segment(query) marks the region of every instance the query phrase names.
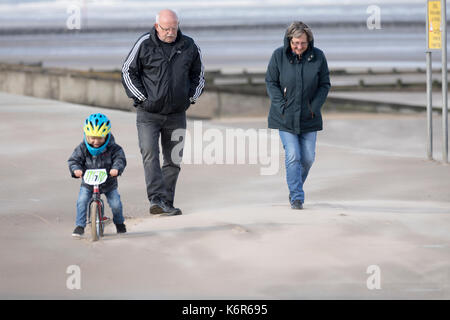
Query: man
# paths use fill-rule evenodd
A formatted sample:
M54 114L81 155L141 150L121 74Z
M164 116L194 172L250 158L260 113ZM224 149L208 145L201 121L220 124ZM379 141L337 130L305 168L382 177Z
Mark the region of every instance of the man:
M301 21L296 21L289 26L284 37L284 45L275 50L268 65L266 76L267 91L271 101L271 106L268 118L268 127L274 129L278 129L285 151L286 177L289 190L289 200L292 209L302 209L305 198L303 186L315 158L317 132L323 129L321 109L326 100L331 85L327 61L323 52L314 46L314 39L311 29Z
M186 129L186 111L200 96L204 87L204 70L202 62L200 49L192 39L182 34L177 15L172 11L167 9L161 11L156 17L156 22L150 32L141 36L135 44L125 60L122 70L122 82L128 96L134 100L134 105L137 109L137 125L139 144L142 156L147 190L147 195L150 202L150 213L170 216L182 214L181 210L173 206L177 179L179 174L182 154L182 150L172 159L172 150L185 138L183 134L180 141L172 141L172 133L176 130L179 137L179 129ZM164 161L161 169L159 158L159 141L160 137Z

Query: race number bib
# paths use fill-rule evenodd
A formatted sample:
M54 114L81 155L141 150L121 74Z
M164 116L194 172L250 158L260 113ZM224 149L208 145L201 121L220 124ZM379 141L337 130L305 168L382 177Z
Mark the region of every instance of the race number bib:
M107 178L107 174L106 169L96 169L92 170L86 170L86 171L83 178L84 178L84 182L89 185L99 185L105 182Z

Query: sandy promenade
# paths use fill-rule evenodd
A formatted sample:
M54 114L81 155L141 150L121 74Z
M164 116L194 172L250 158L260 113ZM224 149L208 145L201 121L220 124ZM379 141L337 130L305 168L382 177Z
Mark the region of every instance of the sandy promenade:
M261 175L259 164L184 164L179 179L175 205L183 210L183 216L165 218L149 216L140 152L138 147L134 113L123 112L0 93L0 230L2 237L0 244L0 298L5 299L85 299L100 298L129 299L450 299L450 166L425 159L425 119L423 114L378 115L372 114L325 114L325 130L319 134L316 160L305 187L307 200L303 211L294 211L289 208L282 149L278 155L280 170L274 175ZM81 240L71 239L75 218L75 205L80 181L70 178L66 160L82 138L82 121L93 112L104 112L111 118L115 139L125 150L129 164L119 182L128 234L117 236L114 226L107 226L106 235L100 242L91 243L88 236ZM233 119L201 122L204 129L265 128L265 119ZM69 266L79 266L81 289L71 289L67 287ZM436 116L436 155L440 160L440 118ZM376 276L380 286L370 289L366 282ZM378 272L367 274L369 266L377 268ZM187 129L192 130L196 123L189 120Z

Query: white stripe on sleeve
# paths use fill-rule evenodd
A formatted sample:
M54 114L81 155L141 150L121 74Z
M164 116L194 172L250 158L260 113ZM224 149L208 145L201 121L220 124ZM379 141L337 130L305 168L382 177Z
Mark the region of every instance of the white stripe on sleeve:
M140 92L132 82L130 77L129 74L129 67L131 63L135 58L137 52L142 42L150 37L150 33L146 33L148 34L145 34L137 41L127 59L124 64L122 69L123 77L128 88L138 99L142 101L146 99L145 95Z
M199 83L196 89L195 93L193 97L194 101L195 99L196 101L201 94L204 87L205 82L204 75L204 66L203 64L201 51L199 46L194 42L194 43L198 50L201 64L201 71L199 77Z

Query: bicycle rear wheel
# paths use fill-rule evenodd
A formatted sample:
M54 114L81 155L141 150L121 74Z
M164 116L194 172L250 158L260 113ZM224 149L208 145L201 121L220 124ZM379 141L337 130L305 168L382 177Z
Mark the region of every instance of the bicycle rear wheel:
M103 217L102 211L102 207L97 201L93 201L90 205L91 223L91 235L92 241L97 241L102 235L103 237L103 230L102 215Z

